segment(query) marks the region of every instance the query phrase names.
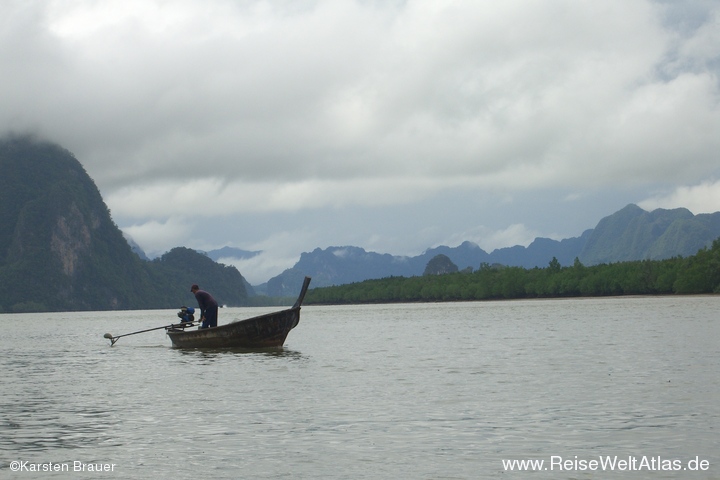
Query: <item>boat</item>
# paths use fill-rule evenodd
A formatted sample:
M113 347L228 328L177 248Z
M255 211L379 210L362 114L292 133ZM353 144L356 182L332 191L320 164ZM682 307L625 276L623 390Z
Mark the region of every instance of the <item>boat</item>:
M170 338L174 348L224 348L259 349L276 347L282 347L290 331L298 325L300 317L300 309L311 279L310 277L305 277L300 293L294 305L288 309L233 322L215 327L189 330L181 325L173 325L166 327L167 334Z

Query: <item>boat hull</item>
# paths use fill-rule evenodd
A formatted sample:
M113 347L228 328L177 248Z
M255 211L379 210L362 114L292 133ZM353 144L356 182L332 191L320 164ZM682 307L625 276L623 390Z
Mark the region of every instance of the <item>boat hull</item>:
M268 314L215 327L195 330L167 330L174 348L244 348L249 349L279 347L283 345L290 331L299 323L300 313L300 306L290 309Z

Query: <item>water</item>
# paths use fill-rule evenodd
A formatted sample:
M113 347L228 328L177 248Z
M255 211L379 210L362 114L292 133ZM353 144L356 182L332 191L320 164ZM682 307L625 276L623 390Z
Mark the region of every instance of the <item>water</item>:
M162 330L122 338L111 348L103 333L121 334L174 322L175 311L152 311L1 315L0 358L0 478L197 478L390 479L559 478L720 478L720 321L720 297L617 298L303 308L299 326L291 332L283 350L265 352L182 351L173 348ZM614 456L629 461L625 470L582 469L582 463ZM656 471L661 461L709 462L705 470ZM540 472L509 471L502 460L544 460ZM265 312L273 309L222 309L220 323ZM26 469L67 468L67 473L11 471L22 461ZM113 472L74 472L78 468L106 464ZM560 462L571 461L562 471Z

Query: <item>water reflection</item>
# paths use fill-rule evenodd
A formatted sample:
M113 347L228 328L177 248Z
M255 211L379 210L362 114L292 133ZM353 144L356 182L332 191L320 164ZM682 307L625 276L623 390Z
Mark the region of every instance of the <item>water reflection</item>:
M303 358L303 354L299 351L294 350L283 347L270 347L268 348L255 348L251 349L243 348L234 348L212 349L205 348L189 349L177 349L173 348L172 350L178 352L181 356L198 357L211 359L220 358L228 356L250 356L271 357L298 360Z

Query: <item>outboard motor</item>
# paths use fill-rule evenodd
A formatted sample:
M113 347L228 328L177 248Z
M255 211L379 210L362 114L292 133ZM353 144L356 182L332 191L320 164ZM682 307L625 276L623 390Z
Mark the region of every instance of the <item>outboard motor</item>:
M183 323L191 323L195 321L194 315L195 309L191 307L187 307L183 306L177 314Z

